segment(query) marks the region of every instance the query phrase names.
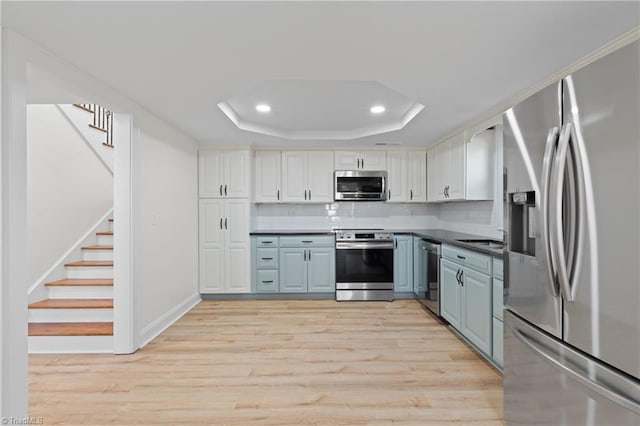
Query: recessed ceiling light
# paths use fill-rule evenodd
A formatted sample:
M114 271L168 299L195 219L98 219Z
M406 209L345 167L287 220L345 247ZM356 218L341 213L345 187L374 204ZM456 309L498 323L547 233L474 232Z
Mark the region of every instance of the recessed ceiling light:
M370 112L374 114L380 114L384 112L385 112L386 108L384 106L380 105L376 105L371 107Z
M266 113L271 111L271 107L267 104L259 104L255 107L258 112Z

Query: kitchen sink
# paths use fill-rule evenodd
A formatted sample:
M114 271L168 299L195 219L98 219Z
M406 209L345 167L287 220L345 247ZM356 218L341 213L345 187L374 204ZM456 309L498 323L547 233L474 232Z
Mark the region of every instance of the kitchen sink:
M482 246L484 247L500 249L504 246L502 241L493 240L489 239L460 239L456 241L464 242L470 244Z

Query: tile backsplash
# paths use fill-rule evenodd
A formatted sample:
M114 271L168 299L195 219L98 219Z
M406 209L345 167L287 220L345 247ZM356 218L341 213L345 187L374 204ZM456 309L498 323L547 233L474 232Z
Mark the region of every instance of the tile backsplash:
M503 239L503 225L502 209L500 203L492 201L467 201L465 202L445 203L440 205L440 211L438 216L440 228L449 230L479 235L494 238L499 240Z
M324 230L338 228L381 228L389 230L400 229L413 229L440 228L498 239L502 240L502 210L498 208L499 204L492 201L475 201L435 204L394 204L379 202L342 202L322 204L257 204L252 214L253 228L261 230L284 229Z
M393 204L378 202L337 202L325 204L260 204L256 206L254 227L261 230L276 229L305 229L362 228L405 229L416 228L439 228L438 216L440 206L424 204Z

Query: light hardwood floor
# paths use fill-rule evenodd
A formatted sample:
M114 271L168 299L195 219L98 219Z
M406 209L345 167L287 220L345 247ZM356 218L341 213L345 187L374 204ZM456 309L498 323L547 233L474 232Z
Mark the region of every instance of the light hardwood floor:
M414 301L348 303L308 300L304 301L204 301L143 349L132 355L31 355L29 365L29 416L43 416L46 424L173 424L294 425L346 424L485 425L502 425L502 378L445 327L438 323Z

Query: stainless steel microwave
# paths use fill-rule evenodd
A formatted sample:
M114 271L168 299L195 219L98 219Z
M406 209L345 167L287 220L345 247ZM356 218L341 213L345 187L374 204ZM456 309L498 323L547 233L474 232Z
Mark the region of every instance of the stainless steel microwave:
M383 201L387 199L387 171L334 171L335 195L334 199L337 201Z

